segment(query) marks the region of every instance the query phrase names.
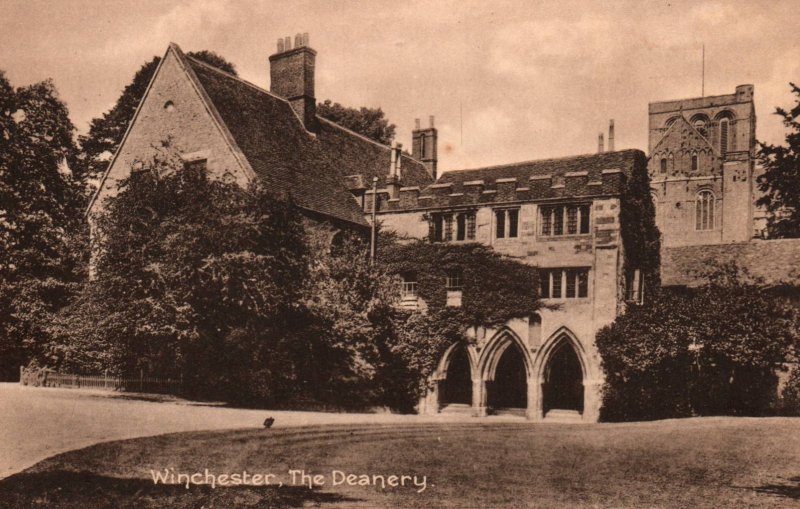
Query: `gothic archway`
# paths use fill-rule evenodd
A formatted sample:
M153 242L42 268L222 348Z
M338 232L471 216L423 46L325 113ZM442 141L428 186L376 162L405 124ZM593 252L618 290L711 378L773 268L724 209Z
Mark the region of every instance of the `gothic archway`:
M499 356L492 366L493 372L487 381L487 406L495 411L507 409L522 409L527 408L528 396L527 378L528 378L524 354L521 348L513 341L508 340L504 348L496 352Z
M441 408L450 405L472 405L472 379L470 358L467 350L464 345L456 345L448 354L446 361L444 372L444 378L440 380L439 391L439 404Z
M544 372L542 409L545 416L550 410L565 410L576 411L582 414L584 409L584 374L580 359L575 349L568 340L562 338L553 349L546 364Z

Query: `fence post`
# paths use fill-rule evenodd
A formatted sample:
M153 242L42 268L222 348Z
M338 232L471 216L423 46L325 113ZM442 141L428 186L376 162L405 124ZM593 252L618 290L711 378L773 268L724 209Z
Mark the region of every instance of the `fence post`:
M140 368L140 381L139 388L140 388L139 392L143 392L143 370L144 369Z
M19 381L21 385L23 385L24 371L24 366L20 366L20 379Z

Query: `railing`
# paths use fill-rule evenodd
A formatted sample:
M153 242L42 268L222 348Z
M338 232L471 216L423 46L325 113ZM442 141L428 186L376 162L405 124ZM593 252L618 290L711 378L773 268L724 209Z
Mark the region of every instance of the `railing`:
M96 376L87 376L57 373L48 369L27 369L20 367L20 384L44 387L79 388L133 392L156 393L164 393L175 394L181 392L183 385L181 380L168 379L157 377L147 377L142 374L138 377Z

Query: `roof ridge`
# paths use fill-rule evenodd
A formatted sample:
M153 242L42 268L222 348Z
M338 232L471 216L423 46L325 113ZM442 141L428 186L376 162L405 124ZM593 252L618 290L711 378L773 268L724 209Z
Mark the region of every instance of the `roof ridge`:
M236 75L231 74L211 65L188 55L184 55L185 58L225 77L241 83L257 91L280 101L286 104L300 123L301 126L306 133L313 136L313 133L309 131L298 114L292 106L289 100L271 92Z
M601 156L605 154L613 154L637 151L639 149L624 149L611 152L580 154L576 155L542 159L535 159L504 164L455 170L449 170L441 175L452 173L479 171L491 170L507 168L535 163L540 163L560 161L571 159L587 158L592 157Z

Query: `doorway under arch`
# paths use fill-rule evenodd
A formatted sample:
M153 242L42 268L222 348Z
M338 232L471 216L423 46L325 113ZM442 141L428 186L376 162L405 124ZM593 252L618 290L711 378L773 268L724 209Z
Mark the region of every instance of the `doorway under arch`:
M451 352L444 379L439 383L440 397L439 402L441 407L452 405L472 405L472 381L470 360L466 347L459 345Z
M522 409L527 408L527 372L522 350L512 341L502 353L496 365L493 379L487 382L487 406L495 410L502 409Z
M576 411L582 414L584 409L584 399L583 370L577 353L568 340L562 340L555 348L549 359L544 373L543 396L543 412L545 416L549 410L565 410Z

